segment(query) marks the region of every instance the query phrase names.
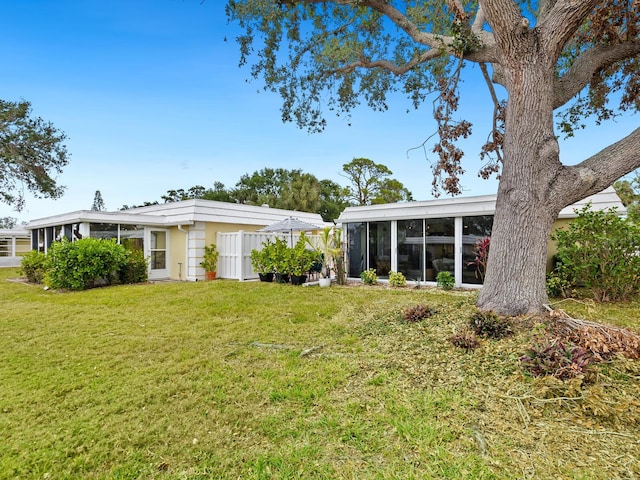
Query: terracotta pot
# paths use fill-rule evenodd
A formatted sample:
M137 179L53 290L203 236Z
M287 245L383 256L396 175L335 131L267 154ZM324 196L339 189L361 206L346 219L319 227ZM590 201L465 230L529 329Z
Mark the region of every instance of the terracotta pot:
M215 280L217 272L215 271L207 271L206 274L206 279L209 280Z

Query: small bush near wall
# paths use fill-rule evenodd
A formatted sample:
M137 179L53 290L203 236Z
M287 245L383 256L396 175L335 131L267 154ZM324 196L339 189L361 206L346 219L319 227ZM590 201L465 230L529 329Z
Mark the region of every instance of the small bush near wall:
M574 279L591 290L596 301L616 301L623 300L640 293L640 227L617 215L614 209L599 211L591 211L589 205L579 211L579 217L574 220L565 228L557 230L554 235L558 245L557 255L569 279Z
M407 282L405 276L400 272L389 271L389 285L393 287L405 287Z
M127 262L128 254L126 249L112 240L85 238L74 242L64 240L60 242L54 242L49 249L47 255L46 268L47 272L45 282L50 288L80 290L103 284L111 284L120 270Z
M146 282L148 278L148 262L144 255L142 250L135 250L131 251L127 251L127 257L124 265L121 266L118 272L119 279L121 283L128 284Z
M377 284L378 278L377 273L376 275L376 270L372 268L369 269L362 272L361 271L360 277L364 284L369 285L373 285Z
M33 250L23 256L21 262L21 274L25 276L30 283L43 283L46 270L45 269L45 265L46 257L44 253Z

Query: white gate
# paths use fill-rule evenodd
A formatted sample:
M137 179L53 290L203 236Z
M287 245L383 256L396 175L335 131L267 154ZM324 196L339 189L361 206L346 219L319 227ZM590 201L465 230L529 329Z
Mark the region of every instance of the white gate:
M230 233L218 233L216 242L219 253L217 276L220 278L231 279L236 279L240 281L258 279L258 274L253 270L250 259L251 251L255 249L260 250L264 241L280 238L296 243L300 235L299 233L294 233L292 237L287 233L246 232L241 230L241 231ZM307 234L307 237L314 237Z

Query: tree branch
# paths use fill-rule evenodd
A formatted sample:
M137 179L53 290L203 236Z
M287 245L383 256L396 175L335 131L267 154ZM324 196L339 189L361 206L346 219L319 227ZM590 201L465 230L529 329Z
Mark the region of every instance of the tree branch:
M366 58L335 70L335 72L347 72L359 67L366 68L385 68L400 76L420 64L446 54L455 55L456 53L452 47L454 41L452 37L424 32L403 13L385 0L361 0L357 2L353 0L332 0L335 4L344 5L352 5L356 3L360 6L366 6L385 16L417 43L431 48L431 50L415 56L409 62L399 66L389 61L383 60L366 61ZM483 13L479 10L480 17L476 16L478 24L476 34L482 43L482 47L475 51L464 56L466 60L477 62L495 62L496 58L494 50L495 44L492 34L481 30L486 20ZM459 0L446 0L448 6L457 17L465 12ZM327 0L301 0L305 3L311 4L316 3L325 3ZM294 5L296 0L280 0L282 4Z
M640 40L635 40L625 43L612 46L597 46L590 49L581 54L576 60L568 72L556 81L554 87L553 109L559 108L570 100L579 92L588 85L593 75L600 69L614 63L640 54Z
M472 32L476 35L480 36L485 33L486 33L483 29L484 25L487 20L481 3L480 3L477 10L476 15L471 27Z
M438 57L442 55L442 52L435 49L431 49L419 55L413 57L409 62L399 65L387 60L369 60L362 58L356 62L353 62L337 69L331 70L330 74L342 72L344 73L348 73L358 68L365 68L369 69L376 68L381 68L386 69L397 75L403 75L418 65Z
M593 156L574 166L563 166L557 180L552 187L551 198L556 195L564 201L562 207L569 205L587 196L597 193L610 186L615 180L640 167L640 128L637 128L626 137L602 150Z
M544 21L538 24L542 37L547 40L546 44L550 47L548 51L555 64L555 62L567 43L575 33L577 29L597 4L599 0L557 0L549 9Z

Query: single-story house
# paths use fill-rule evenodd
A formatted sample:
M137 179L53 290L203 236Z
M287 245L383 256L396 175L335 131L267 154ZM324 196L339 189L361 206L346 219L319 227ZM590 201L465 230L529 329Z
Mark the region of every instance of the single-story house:
M454 275L456 286L471 287L483 283L474 266L469 264L474 261L476 244L491 234L497 195L472 197L462 197L415 202L349 207L344 210L337 221L345 231L346 260L349 277L357 278L363 270L374 268L380 278L386 278L390 271L402 272L409 281L434 282L439 271L449 271ZM561 210L554 229L578 216L576 212L589 202L596 211L615 207L621 215L627 212L612 187ZM555 252L555 244L549 243L548 268L552 267L552 257Z
M112 238L130 248L143 250L145 257L150 259L149 276L150 280L169 279L197 281L205 279L205 271L200 265L204 252L204 246L215 243L220 253L218 264L218 276L222 278L236 278L242 280L258 276L251 271L250 252L273 234L259 233L259 229L292 216L322 229L324 222L319 214L276 209L265 206L255 206L197 199L191 199L178 202L141 207L115 212L84 210L61 214L31 221L26 227L30 235L30 245L32 249L46 252L52 242L65 237L70 240L86 237L99 238Z
M0 229L0 267L12 267L19 266L21 261L22 256L31 250L30 232L24 228L16 228L12 229Z

